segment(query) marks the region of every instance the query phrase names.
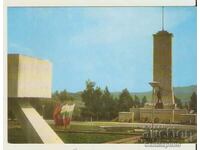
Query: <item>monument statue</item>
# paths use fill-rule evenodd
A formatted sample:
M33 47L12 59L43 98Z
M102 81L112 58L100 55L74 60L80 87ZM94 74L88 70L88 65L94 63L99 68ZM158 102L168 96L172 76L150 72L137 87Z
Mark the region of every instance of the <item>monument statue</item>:
M148 83L152 86L153 90L152 102L145 104L144 108L131 108L130 111L134 113L134 119L137 120L144 122L149 121L153 123L154 123L155 119L159 122L169 123L170 122L180 122L186 119L183 117L183 113L184 114L188 115L186 109L177 109L176 106L174 99L174 96L172 80L172 40L173 34L168 32L164 28L164 11L162 8L162 29L153 35L153 81Z
M157 100L155 107L157 109L162 109L163 108L162 97L161 89L159 86L156 92Z

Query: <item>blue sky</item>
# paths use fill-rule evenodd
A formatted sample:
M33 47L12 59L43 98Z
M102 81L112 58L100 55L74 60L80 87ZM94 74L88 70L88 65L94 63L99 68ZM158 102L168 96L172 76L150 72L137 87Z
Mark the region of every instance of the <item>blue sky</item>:
M83 90L85 87L85 81L89 79L96 82L97 85L103 88L107 85L111 91L120 91L125 88L135 92L147 91L151 89L147 82L152 81L152 72L153 66L152 62L153 56L153 43L152 35L161 29L161 7L62 7L58 8L8 8L8 53L20 53L50 60L53 65L53 91L66 89L68 91L74 92ZM165 29L173 34L173 86L184 86L196 84L196 67L197 62L196 51L196 7L167 7L165 10Z

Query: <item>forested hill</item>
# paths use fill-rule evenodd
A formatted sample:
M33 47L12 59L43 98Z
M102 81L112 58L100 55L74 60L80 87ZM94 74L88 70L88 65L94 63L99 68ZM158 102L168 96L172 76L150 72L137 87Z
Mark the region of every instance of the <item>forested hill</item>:
M177 98L181 99L182 102L186 102L189 101L191 96L193 92L197 92L197 86L195 85L191 85L193 86L176 87L174 87L174 93ZM141 97L146 96L148 100L151 100L151 95L152 95L151 93L153 92L149 91L147 92L135 93L131 93L131 95L136 95L141 98Z
M191 96L193 92L197 92L197 87L196 85L192 85L190 86L178 87L174 87L174 92L176 97L180 99L181 99L182 102L186 102L189 101ZM148 101L151 100L152 93L150 92L152 91L148 91L146 92L130 92L130 93L133 97L133 99L136 94L141 100L144 96L146 96ZM76 92L78 93L68 93L77 100L81 100L81 92ZM111 92L111 94L115 97L119 97L119 96L121 92Z

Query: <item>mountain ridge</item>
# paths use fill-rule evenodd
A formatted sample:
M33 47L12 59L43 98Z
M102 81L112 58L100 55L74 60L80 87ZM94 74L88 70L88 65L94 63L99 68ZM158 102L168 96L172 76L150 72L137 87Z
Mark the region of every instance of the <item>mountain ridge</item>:
M190 101L190 98L193 92L196 92L197 94L197 86L195 85L192 85L188 86L180 86L172 88L174 89L174 94L177 98L181 99L182 102L186 102ZM145 92L130 92L131 96L134 98L135 94L136 95L140 98L140 101L145 95L146 97L148 102L149 101L152 99L152 91L147 91ZM76 98L74 99L81 100L81 95L82 91L78 91L80 92L74 92L76 93L69 92L69 96L70 95L74 97ZM111 94L115 97L119 97L119 96L121 92L111 92Z

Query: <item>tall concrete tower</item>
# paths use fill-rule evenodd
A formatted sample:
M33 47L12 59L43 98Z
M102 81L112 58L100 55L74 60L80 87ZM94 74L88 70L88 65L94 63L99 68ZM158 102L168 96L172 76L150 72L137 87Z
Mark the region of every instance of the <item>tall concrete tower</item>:
M159 82L159 88L158 88L156 93L157 97L157 102L156 107L165 108L174 108L174 96L172 82L172 40L173 34L168 32L164 30L164 7L162 7L162 30L153 35L153 81Z
M172 39L173 35L163 29L163 30L160 31L153 35L153 81L159 82L159 96L157 93L158 99L160 95L160 100L163 104L164 108L170 108L174 107L174 98L172 82Z

